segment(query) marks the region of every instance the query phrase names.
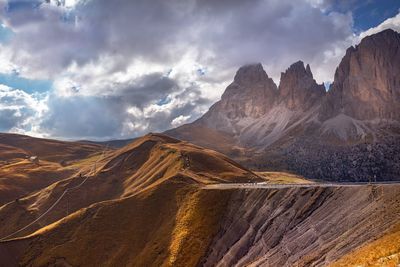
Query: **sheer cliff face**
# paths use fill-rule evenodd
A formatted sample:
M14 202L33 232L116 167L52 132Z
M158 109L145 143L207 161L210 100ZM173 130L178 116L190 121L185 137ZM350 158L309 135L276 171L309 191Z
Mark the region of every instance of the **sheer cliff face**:
M325 89L323 85L318 85L314 79L309 64L305 69L303 61L298 61L290 66L285 72L281 74L281 81L279 87L279 101L291 110L306 110L314 105L319 103L320 99L325 95Z
M359 120L388 119L399 120L400 116L400 34L394 31L389 29L363 39L358 46L349 48L336 71L334 82L327 96L321 115L322 120L333 117L341 113L345 114Z

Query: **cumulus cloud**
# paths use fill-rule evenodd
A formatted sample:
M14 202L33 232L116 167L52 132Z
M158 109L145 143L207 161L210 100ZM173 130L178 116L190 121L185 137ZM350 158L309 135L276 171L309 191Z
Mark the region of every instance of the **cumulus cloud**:
M20 90L11 88L4 85L0 85L0 131L6 131L20 133L30 133L28 134L38 135L38 130L40 122L47 109L47 97L43 95L32 95Z
M398 13L395 17L389 18L377 26L367 30L367 31L362 32L359 36L360 40L361 39L367 36L377 33L386 29L392 29L398 32L400 32L400 13Z
M173 127L177 127L185 123L190 119L191 115L188 115L186 116L181 115L177 117L172 120L171 124Z

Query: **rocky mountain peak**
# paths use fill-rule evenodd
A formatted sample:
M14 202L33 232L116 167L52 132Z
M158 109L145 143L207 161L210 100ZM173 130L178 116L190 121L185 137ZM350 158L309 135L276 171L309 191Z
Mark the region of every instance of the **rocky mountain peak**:
M290 66L285 72L281 73L281 79L279 87L279 102L285 103L288 108L292 110L306 110L315 104L319 99L325 95L325 90L323 85L318 85L314 79L309 64L305 67L303 61L297 61Z
M239 83L237 84L245 85L257 83L264 82L269 79L268 75L267 74L263 68L261 63L254 63L256 64L251 64L245 65L239 68L234 78L234 82Z
M300 60L291 65L282 75L287 75L285 76L292 75L296 75L296 76L301 78L305 76L313 78L313 77L309 63L305 68L304 62Z
M221 98L221 100L211 107L209 111L205 115L203 121L209 126L213 128L223 129L227 128L227 131L231 131L231 120L237 121L243 118L258 118L267 113L273 106L276 101L277 91L278 93L277 87L273 80L269 78L267 74L260 63L242 66L237 72L233 81L226 89Z
M313 77L309 63L308 65L307 63L306 70L307 75L311 76L312 77Z
M398 46L398 45L400 41L400 34L392 29L387 29L380 32L370 35L366 37L360 42L359 46L368 46L372 45L377 46L389 46L393 47Z
M365 37L358 46L348 48L346 53L335 73L334 83L329 91L321 113L321 118L324 119L330 118L342 113L360 120L389 119L400 120L400 34L390 29Z

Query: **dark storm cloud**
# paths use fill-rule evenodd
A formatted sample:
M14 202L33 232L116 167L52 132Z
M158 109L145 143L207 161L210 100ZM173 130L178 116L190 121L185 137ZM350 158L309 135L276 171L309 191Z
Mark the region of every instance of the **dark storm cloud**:
M8 131L14 127L19 124L23 121L23 117L17 116L16 115L18 111L14 109L2 109L0 115L0 131Z
M195 87L190 87L183 90L177 87L176 83L172 80L155 73L141 78L135 87L131 86L118 91L118 94L106 96L88 96L78 95L70 97L60 97L53 94L49 100L49 111L43 120L40 126L43 131L56 137L61 137L71 139L79 139L83 138L92 139L106 139L137 136L147 133L149 131L162 131L170 127L172 120L181 115L190 116L199 116L200 112L199 107L210 104L208 100L200 96L201 92ZM139 113L130 113L129 108L134 108ZM129 129L129 125L134 125L145 126ZM159 100L167 99L171 98L163 104ZM172 104L182 99L186 100L180 103ZM170 95L179 89L179 93Z
M134 87L129 84L123 84L123 88L118 89L118 97L124 100L128 104L143 108L152 102L165 98L169 94L179 89L175 81L166 77L159 73L155 73L142 76L138 81L135 81Z
M125 67L129 59L135 57L141 57L150 60L164 61L173 56L170 52L178 52L178 48L175 44L183 41L178 37L190 22L191 23L189 14L185 9L185 1L164 1L160 0L150 1L139 0L135 1L119 0L114 1L102 0L95 1L84 1L73 10L65 9L47 4L43 4L35 8L26 7L15 10L5 8L2 19L9 25L22 33L15 36L11 44L16 50L20 49L28 52L32 57L35 67L43 67L53 71L58 71L67 66L74 61L81 64L97 59L102 54L123 55L122 59L119 63L121 68ZM46 57L46 65L41 60ZM65 19L66 15L69 19Z

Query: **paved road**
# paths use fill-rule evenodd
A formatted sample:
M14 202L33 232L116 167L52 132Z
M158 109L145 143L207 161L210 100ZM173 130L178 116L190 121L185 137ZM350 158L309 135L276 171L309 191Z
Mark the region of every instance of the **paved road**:
M300 188L323 187L356 187L370 185L378 186L395 185L400 185L400 182L376 182L372 183L362 182L356 182L352 183L319 183L297 184L282 184L260 183L239 183L219 184L215 184L207 185L203 188L208 189L232 189L236 188L253 189L263 188L268 189L273 189L294 188L298 187Z

